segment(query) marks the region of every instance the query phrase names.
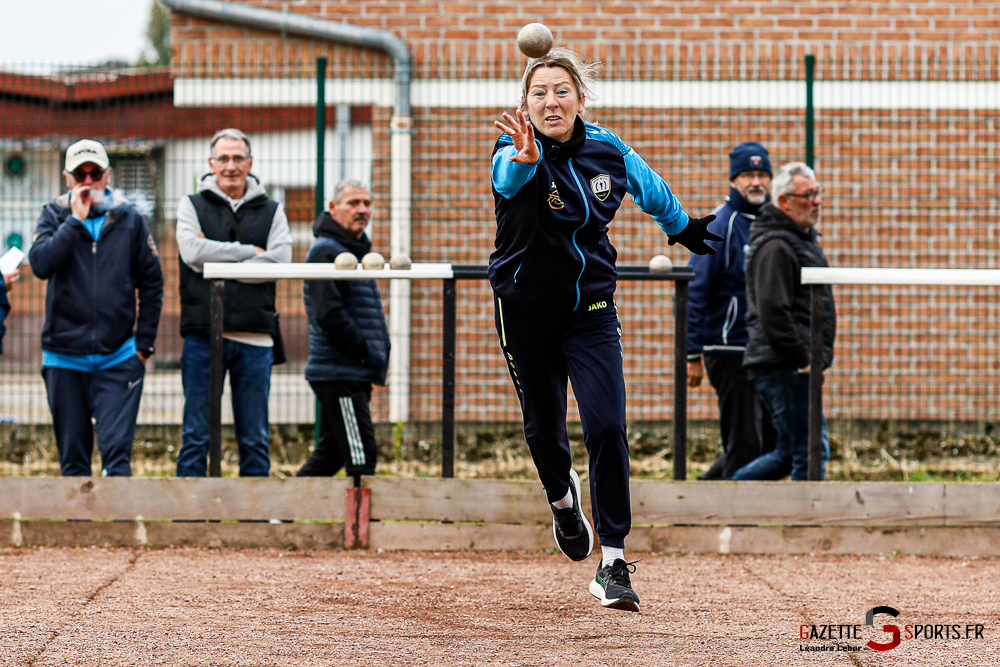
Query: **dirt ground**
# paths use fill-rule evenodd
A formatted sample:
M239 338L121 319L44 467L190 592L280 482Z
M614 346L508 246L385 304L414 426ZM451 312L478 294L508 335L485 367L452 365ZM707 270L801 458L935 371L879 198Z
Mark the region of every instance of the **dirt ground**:
M0 665L567 665L999 665L1000 560L866 557L644 554L632 581L643 602L640 615L602 609L586 590L599 558L573 564L560 554L371 552L180 549L0 549ZM892 637L864 626L866 611L880 604L896 608L900 617L876 616L876 626L892 623L904 630L903 643L888 652L877 652L864 647L867 640L886 642ZM955 626L962 634L977 623L983 626L980 639L907 639L906 625ZM801 625L861 626L859 639L799 639ZM809 646L842 650L802 651Z

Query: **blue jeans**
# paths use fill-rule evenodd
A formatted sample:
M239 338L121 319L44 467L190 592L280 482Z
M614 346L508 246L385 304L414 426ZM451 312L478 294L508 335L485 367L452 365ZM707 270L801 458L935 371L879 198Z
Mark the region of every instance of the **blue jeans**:
M240 476L268 476L270 466L268 436L269 431L268 405L273 348L248 345L228 340L223 340L223 372L229 371L235 434L239 451ZM177 462L177 477L206 477L209 436L210 347L208 339L195 335L187 335L184 340L181 362L182 380L185 398L182 443Z
M773 426L777 434L774 450L755 459L737 470L731 480L779 480L791 473L792 480L808 480L809 394L809 374L792 371L779 371L755 379L755 389L761 401L770 413ZM829 443L824 416L822 422L822 451L821 480L825 473L825 465L830 455Z

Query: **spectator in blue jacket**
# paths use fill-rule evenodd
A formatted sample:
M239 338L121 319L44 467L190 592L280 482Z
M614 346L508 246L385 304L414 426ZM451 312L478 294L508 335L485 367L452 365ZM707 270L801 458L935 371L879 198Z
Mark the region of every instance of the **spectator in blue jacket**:
M390 349L390 342L379 291L375 280L306 280L303 295L309 323L309 348L305 376L319 401L321 412L319 439L310 458L304 463L296 476L332 476L343 468L348 476L374 475L377 458L377 446L369 406L373 384L385 385ZM338 254L349 252L359 260L372 250L372 242L365 232L371 218L372 200L369 188L358 180L344 180L336 185L329 209L319 216L313 226L315 240L305 260L310 263L333 263Z
M29 254L30 267L37 277L47 280L46 313L42 335L43 373L63 475L90 475L94 438L96 434L104 476L131 476L130 460L146 362L153 353L162 303L163 279L155 242L141 214L117 192L109 189L111 166L104 146L93 140L81 140L67 149L64 176L69 191L43 209Z
M593 70L567 49L554 49L541 58L530 60L523 74L521 107L494 123L502 132L493 149L491 170L497 229L488 271L495 298L495 322L500 343L522 410L525 437L553 514L553 533L560 550L573 561L589 557L596 531L603 555L589 590L605 607L638 612L640 601L629 580L636 567L625 560L625 539L631 528L626 407L620 324L615 303L617 252L608 238L608 228L627 195L668 234L668 243L680 243L696 253L715 252L705 241L722 239L705 229L714 216L690 218L663 179L613 131L583 121L589 78ZM585 444L588 449L593 530L581 506L581 482L573 467L567 432L567 380L571 381L579 407Z
M10 304L6 293L11 290L14 282L21 276L18 271L13 271L7 275L0 274L0 355L3 350L2 343L3 337L6 331L4 324L5 319L10 310Z
M718 398L723 453L700 479L728 479L742 466L774 447L775 434L768 417L755 393L753 384L742 365L747 338L746 317L747 308L744 263L752 223L763 205L769 201L772 169L767 149L758 142L743 142L730 152L730 191L723 204L714 211L716 218L708 228L723 238L715 255L692 255L689 264L696 274L689 287L688 338L688 384L693 388L700 386L706 371Z

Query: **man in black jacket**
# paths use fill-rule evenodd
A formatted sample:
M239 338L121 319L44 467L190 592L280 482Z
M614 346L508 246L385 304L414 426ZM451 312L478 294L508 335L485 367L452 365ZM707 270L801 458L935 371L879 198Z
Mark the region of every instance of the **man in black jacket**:
M108 189L111 169L105 148L97 141L81 140L67 149L64 176L69 191L43 208L29 254L30 267L37 277L49 281L46 290L46 314L42 337L42 368L63 475L90 475L95 433L102 460L102 474L109 476L131 476L130 459L147 358L152 355L162 303L163 279L155 243L143 217L116 191Z
M280 203L269 199L260 181L250 173L253 163L249 137L237 129L229 128L217 132L210 142L209 174L202 176L199 193L182 198L178 207L176 236L180 258L181 333L184 339L181 366L185 399L182 445L178 454L177 476L206 476L209 432L209 283L201 276L204 262L291 262L291 240L287 219ZM239 452L240 476L267 476L270 469L268 403L272 365L281 361L275 282L229 280L225 283L223 337L223 367L230 375L235 435Z
M796 162L783 165L773 179L772 194L776 202L765 205L751 227L750 246L746 259L748 313L747 318L748 340L743 363L772 419L777 435L775 449L747 464L735 473L731 479L777 480L791 473L793 481L808 479L808 452L810 333L810 289L800 283L801 267L829 266L819 243L815 227L819 220L823 201L823 189L819 186L814 171L805 164ZM823 325L824 370L832 364L836 319L832 288L825 288ZM830 456L824 419L823 428L823 464Z
M303 293L309 324L309 351L305 374L321 406L320 434L312 455L298 472L296 476L332 476L342 468L348 476L374 475L377 457L377 446L369 406L372 384L385 384L390 347L389 337L378 288L374 280L306 280ZM359 181L345 180L337 184L328 210L318 217L313 228L316 239L307 256L306 262L333 262L339 253L350 252L359 260L371 250L372 243L364 231L370 220L372 203L369 189Z

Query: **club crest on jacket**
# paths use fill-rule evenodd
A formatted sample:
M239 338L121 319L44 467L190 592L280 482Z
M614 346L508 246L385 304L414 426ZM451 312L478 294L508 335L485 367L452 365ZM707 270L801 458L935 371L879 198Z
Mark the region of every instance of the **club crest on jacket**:
M609 174L600 174L591 179L591 188L596 197L601 201L605 201L611 192L611 179Z

